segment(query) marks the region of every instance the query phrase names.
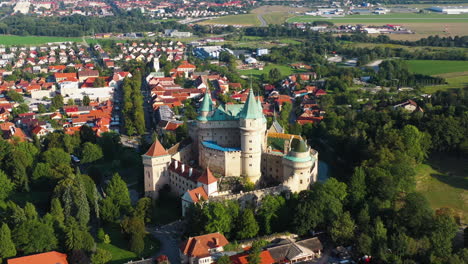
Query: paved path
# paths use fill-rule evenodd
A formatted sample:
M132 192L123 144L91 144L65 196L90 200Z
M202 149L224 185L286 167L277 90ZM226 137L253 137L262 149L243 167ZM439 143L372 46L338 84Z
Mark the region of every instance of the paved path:
M160 227L148 227L147 231L160 241L161 245L159 252L154 256L165 255L169 258L170 263L180 263L179 247L181 242L181 235L183 232L182 228L185 223L177 221L170 224Z
M266 27L267 25L267 23L261 14L259 14L258 13L257 18L260 20L261 24L260 26L262 27Z

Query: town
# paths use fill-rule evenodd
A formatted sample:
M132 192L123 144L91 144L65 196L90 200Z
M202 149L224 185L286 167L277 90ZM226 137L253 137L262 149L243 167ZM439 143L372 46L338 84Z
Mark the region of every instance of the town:
M215 263L219 264L330 263L468 263L468 235L466 203L468 156L468 34L466 27L466 8L452 4L387 3L346 1L303 2L211 1L157 2L143 1L2 1L0 10L0 94L0 263L86 264Z

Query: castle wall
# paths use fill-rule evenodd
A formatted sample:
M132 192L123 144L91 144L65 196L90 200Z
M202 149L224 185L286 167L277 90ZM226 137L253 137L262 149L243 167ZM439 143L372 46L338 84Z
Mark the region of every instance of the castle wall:
M181 163L190 164L190 163L193 159L193 150L192 145L194 144L189 144L181 149L177 152L172 155L172 159L174 159L180 161Z
M240 176L240 158L241 154L240 151L231 151L227 152L213 149L204 147L203 145L199 144L199 163L202 168L206 168L208 165L212 172L227 176Z
M238 121L209 121L206 123L198 123L198 132L197 136L199 141L214 141L219 145L223 147L240 147L240 133L239 128Z
M183 195L186 191L191 190L197 187L197 185L195 182L188 179L184 177L180 176L176 173L172 171L169 171L169 183L171 188L171 192L179 196Z
M267 180L276 182L280 183L283 182L283 163L282 165L283 159L283 154L281 153L264 152L262 155L262 165L261 163L262 170L262 174Z

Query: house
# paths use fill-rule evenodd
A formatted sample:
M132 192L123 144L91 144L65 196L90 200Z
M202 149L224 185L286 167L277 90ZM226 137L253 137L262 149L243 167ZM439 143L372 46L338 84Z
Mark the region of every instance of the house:
M182 263L197 264L208 264L216 262L212 256L216 253L225 251L223 247L229 243L227 239L222 234L218 233L212 233L208 234L194 237L189 237L188 240L183 243L180 249Z
M402 108L407 111L412 112L418 111L420 112L424 112L422 108L418 106L418 104L414 101L409 99L409 100L406 101L402 103L395 105L394 104L394 109L401 108Z
M10 113L6 108L2 107L1 109L0 107L0 122L4 122L8 120Z
M77 74L75 73L55 73L54 75L56 82L58 82L69 79L75 79L77 78Z
M231 264L248 264L249 262L249 253L247 252L243 252L232 256L230 256L230 260ZM275 263L275 261L268 250L264 250L259 253L260 260L259 264L271 264Z
M293 241L289 239L284 239L280 240L277 244L267 249L271 255L274 260L274 263L292 263L308 261L321 257L321 252L323 247L320 240L316 237L298 241Z
M61 264L68 264L67 259L67 255L56 251L52 251L50 252L42 253L33 255L16 258L7 260L7 264Z
M99 77L99 71L95 70L83 70L78 72L78 76L79 82L83 82L90 77L95 78Z

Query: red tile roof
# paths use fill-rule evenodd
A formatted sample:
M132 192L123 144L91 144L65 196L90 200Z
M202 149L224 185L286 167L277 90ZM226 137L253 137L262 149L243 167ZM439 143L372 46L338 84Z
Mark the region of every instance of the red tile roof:
M168 155L168 153L164 147L161 144L157 138L155 141L144 155L148 156L155 157L161 156Z
M199 182L207 185L212 183L217 182L216 176L215 178L212 173L208 167L207 167L203 173L197 180Z
M10 259L6 262L9 264L68 264L67 259L67 255L65 254L54 251L50 251L52 252L49 252L33 255L22 257L11 259Z
M195 237L191 237L182 245L181 250L183 254L188 256L195 257L200 257L209 256L209 249L211 249L219 247L223 247L229 243L226 238L222 234L218 233L211 233L213 234L208 234L200 236Z
M188 191L189 196L190 196L193 203L197 203L201 201L206 201L208 200L208 196L203 186L200 186L196 188Z
M231 256L230 259L232 264L247 264L249 263L248 259L249 255L249 253L245 252ZM268 250L265 250L260 253L260 264L271 264L275 263L275 261Z

